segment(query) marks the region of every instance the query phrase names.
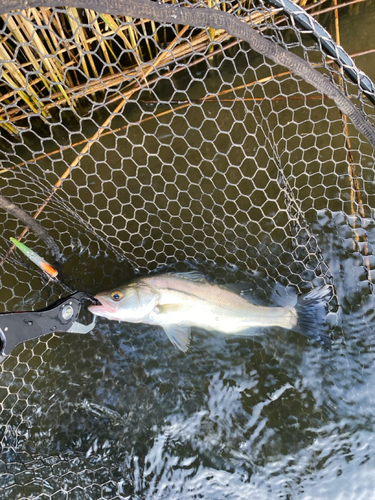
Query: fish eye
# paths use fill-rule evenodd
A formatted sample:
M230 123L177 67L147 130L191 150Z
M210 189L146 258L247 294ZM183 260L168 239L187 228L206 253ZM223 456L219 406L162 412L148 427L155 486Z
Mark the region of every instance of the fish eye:
M121 291L117 290L111 292L111 297L114 301L118 301L122 299L123 297L123 293Z

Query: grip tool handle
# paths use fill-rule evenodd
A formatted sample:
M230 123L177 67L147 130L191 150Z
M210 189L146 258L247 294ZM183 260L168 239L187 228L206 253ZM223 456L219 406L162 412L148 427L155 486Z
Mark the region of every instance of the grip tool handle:
M96 317L94 316L93 321L87 325L82 324L77 321L82 305L83 301L88 300L96 305L98 302L94 297L84 292L76 292L68 297L60 299L43 309L32 311L10 312L0 313L0 362L2 362L12 351L17 345L28 340L38 338L50 333L55 332L87 333L93 329Z

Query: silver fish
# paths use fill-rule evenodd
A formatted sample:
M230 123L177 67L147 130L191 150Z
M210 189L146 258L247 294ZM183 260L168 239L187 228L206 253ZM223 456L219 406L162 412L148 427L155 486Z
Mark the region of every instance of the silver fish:
M170 273L139 278L115 289L99 293L94 297L102 304L89 306L89 310L94 314L105 318L133 323L142 323L161 326L172 343L185 353L189 346L192 327L229 334L254 334L250 329L257 327L267 327L276 326L297 331L312 339L319 340L328 347L331 342L324 328L324 319L330 287L326 286L319 287L300 297L295 306L264 307L253 304L243 296L225 287L208 282L203 275L196 272Z

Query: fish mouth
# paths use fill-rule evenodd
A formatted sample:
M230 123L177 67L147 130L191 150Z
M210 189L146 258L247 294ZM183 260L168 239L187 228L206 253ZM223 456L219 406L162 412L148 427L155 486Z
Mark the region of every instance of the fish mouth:
M94 298L98 301L98 305L92 305L88 306L88 310L93 314L99 316L111 318L115 316L116 312L116 307L95 296Z

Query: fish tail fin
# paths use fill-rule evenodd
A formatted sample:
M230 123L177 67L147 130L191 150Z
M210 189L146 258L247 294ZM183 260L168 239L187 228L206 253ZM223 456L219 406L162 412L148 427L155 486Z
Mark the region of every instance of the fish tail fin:
M325 320L327 312L328 299L331 292L330 286L327 285L318 287L303 295L299 298L295 307L297 314L297 326L293 329L309 338L318 341L327 348L330 348L332 342L328 334L328 329Z

